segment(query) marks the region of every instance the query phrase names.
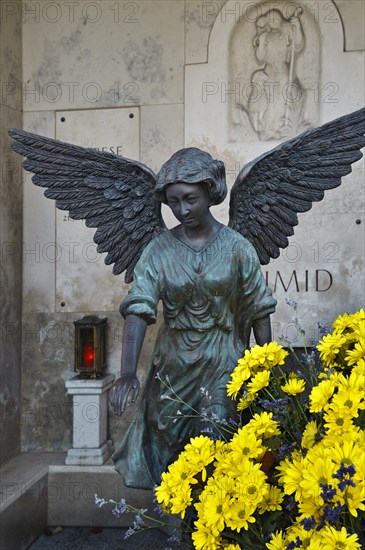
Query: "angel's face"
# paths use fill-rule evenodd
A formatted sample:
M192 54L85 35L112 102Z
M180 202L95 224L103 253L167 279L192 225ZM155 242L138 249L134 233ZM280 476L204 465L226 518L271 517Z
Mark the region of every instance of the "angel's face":
M184 227L193 228L202 226L208 218L210 213L209 211L210 199L206 186L202 184L195 184L177 183L168 185L166 189L166 196L168 205L177 219Z

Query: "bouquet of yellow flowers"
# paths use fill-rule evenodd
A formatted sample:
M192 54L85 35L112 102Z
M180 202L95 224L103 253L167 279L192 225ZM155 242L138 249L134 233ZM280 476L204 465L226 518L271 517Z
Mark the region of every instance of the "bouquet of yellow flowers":
M339 316L333 324L333 331L322 339L315 350L304 354L300 370L288 371L284 364L288 352L276 342L253 347L239 360L227 386L227 394L235 401L242 420L235 426L227 422L217 426L225 437L213 439L206 434L192 438L178 458L162 475L161 483L155 490L157 500L166 514L179 514L191 531L192 545L198 550L237 550L244 549L293 550L298 547L313 550L360 550L365 545L365 312L361 310L355 314Z

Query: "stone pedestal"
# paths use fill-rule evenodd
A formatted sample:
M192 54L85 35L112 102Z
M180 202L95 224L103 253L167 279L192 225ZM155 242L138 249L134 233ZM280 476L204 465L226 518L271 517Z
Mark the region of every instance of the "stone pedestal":
M73 448L68 451L65 462L68 465L102 465L109 457L113 450L112 442L107 440L108 392L113 383L114 375L108 374L96 379L82 379L77 376L65 382L65 386L68 394L73 396Z

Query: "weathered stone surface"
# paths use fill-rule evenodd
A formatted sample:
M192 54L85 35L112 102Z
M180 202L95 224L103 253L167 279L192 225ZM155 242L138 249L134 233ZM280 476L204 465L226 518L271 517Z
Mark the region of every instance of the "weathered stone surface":
M74 377L74 327L73 322L83 316L83 313L51 313L43 314L36 313L23 315L23 340L24 344L22 392L22 451L67 451L72 445L72 399L66 394L65 382ZM113 441L118 441L134 418L135 411L142 394L146 368L156 335L157 325L149 327L139 361L139 376L141 383L141 392L136 404L129 407L122 417L110 415L108 437ZM103 312L94 312L94 314L108 317L107 332L107 372L118 376L120 368L120 360L122 333L124 321L118 312Z
M72 6L63 3L55 4L37 3L31 13L32 5L27 5L28 11L23 29L24 43L33 47L24 49L24 80L26 87L24 110L74 109L104 107L120 107L147 104L181 103L183 96L184 31L184 2L163 0L127 2L102 1L93 3L83 0Z
M22 184L20 159L9 150L8 128L22 126L21 101L15 91L22 78L21 67L21 1L13 1L10 6L15 15L2 14L0 24L0 86L1 90L0 107L0 193L1 247L0 280L1 295L0 302L1 342L0 361L0 404L1 424L0 447L1 451L0 464L19 452L20 439L21 335L21 306L22 266L21 255L22 223Z
M279 257L263 269L268 272L268 282L280 304L272 318L275 338L286 332L295 337L291 321L292 311L285 303L285 297L298 301L301 319L309 338L317 335L314 327L317 320L331 321L342 311L353 311L363 303L364 295L364 250L363 215L364 203L363 168L363 160L354 165L352 174L343 178L342 186L327 193L325 199L310 211L299 216L299 223L287 249ZM227 1L215 17L209 39L207 61L186 66L185 144L205 148L215 157L225 161L229 185L233 184L236 177L245 164L284 141L256 134L247 117L241 119L235 115L247 107L247 87L255 71L261 71L264 63L269 64L269 59L264 56L262 65L258 64L252 39L259 36L258 24L262 16L274 18L273 8L279 8L284 17L280 23L284 39L286 19L295 6L280 2L273 5L268 2ZM303 11L301 18L305 41L294 57L293 73L310 91L307 101L311 102L311 112L315 114L311 125L320 124L362 107L364 94L364 53L359 51L344 51L343 27L335 4L311 3L304 0L300 4ZM225 224L228 220L228 200L216 210L217 217ZM274 75L272 79L273 93L282 92L286 84ZM272 119L271 123L272 137L279 122ZM264 82L259 90L263 96L265 89ZM260 108L268 109L265 102ZM329 8L332 15L329 21Z

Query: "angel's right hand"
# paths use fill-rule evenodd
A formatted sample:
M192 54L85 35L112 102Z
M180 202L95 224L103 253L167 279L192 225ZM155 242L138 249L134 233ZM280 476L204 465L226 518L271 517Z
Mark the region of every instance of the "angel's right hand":
M131 373L121 374L121 377L117 379L111 391L110 398L110 403L112 410L115 414L121 415L125 410L128 402L128 398L131 391L131 401L133 404L136 400L139 392L139 382L135 374Z

